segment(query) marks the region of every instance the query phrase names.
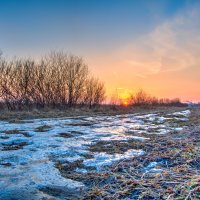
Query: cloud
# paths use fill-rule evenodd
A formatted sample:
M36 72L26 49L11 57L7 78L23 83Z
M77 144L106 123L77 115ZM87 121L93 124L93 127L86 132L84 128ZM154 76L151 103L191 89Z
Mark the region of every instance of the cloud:
M129 44L124 47L117 52L118 56L121 56L121 64L122 66L126 65L127 68L133 72L139 77L144 77L151 74L156 74L166 72L180 71L200 64L200 20L199 6L194 8L189 8L183 11L177 15L173 18L166 21L156 26L153 31L149 33L142 36L136 40Z

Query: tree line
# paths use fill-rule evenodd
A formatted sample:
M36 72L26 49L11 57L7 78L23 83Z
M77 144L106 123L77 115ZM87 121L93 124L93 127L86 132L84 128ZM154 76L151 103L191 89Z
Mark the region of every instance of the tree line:
M27 59L16 58L9 60L0 55L0 98L2 103L10 110L21 110L25 108L32 108L34 107L39 108L50 107L54 108L61 107L72 107L78 105L86 105L90 107L101 104L105 99L105 88L104 83L90 74L89 70L82 57L67 54L67 53L54 51L50 53L38 60L29 58Z
M187 104L182 103L180 99L178 98L171 99L167 98L160 98L160 99L154 96L152 96L146 93L144 90L141 89L135 93L134 94L130 93L128 98L126 99L125 100L117 97L119 95L115 94L111 100L111 105L124 105L124 101L126 102L128 106L184 106Z
M135 95L131 95L130 98L130 105L141 106L145 105L154 106L158 106L156 105L163 106L161 105L168 106L184 106L185 104L181 102L182 101L178 98L171 99L167 98L162 98L160 99L156 97L149 95L143 90L139 90Z

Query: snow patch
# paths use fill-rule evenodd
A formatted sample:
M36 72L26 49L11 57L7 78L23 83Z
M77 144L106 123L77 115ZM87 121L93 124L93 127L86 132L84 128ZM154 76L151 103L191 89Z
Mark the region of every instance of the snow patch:
M173 113L173 115L177 115L175 116L179 115L181 116L188 117L191 113L191 111L189 110L184 110L186 111L182 111Z
M83 117L85 116L72 118L68 117L55 119L51 118L47 119L25 120L24 123L9 123L4 121L0 121L0 148L3 148L3 146L16 145L23 143L27 144L20 149L0 151L0 199L5 199L12 196L19 196L19 199L28 199L34 195L36 199L49 198L53 196L48 197L38 189L50 186L73 189L85 187L83 183L64 178L55 166L58 161L62 163L69 162L73 162L77 160L82 160L85 167L74 169L78 173L86 173L90 170L86 167L94 167L98 170L102 170L105 166L109 166L118 161L129 159L133 157L142 155L145 151L131 149L121 154L109 154L102 152L93 154L94 158L89 159L84 155L90 153L89 150L90 145L100 141L114 141L125 142L134 139L143 142L147 139L137 134L159 134L167 134L170 130L181 131L183 127L170 127L168 120L175 118L180 121L188 120L190 110L176 112L170 115L170 118L166 118L157 114L140 115L132 114L109 116ZM28 133L32 137L26 137L22 134L4 134L5 130L22 130ZM44 125L52 127L44 132L36 132L37 128ZM60 133L70 133L71 137L67 138L61 137L55 137ZM19 189L31 195L23 198L19 192L16 194ZM155 168L156 163L152 163L148 167L152 171L161 170ZM89 125L82 126L84 123Z
M130 159L130 158L144 154L144 151L140 150L135 150L131 149L122 154L113 154L113 155L102 152L103 153L98 153L94 154L94 158L90 159L88 159L83 162L85 166L90 167L96 167L96 168L98 171L102 169L102 167L111 165L115 162L125 159Z

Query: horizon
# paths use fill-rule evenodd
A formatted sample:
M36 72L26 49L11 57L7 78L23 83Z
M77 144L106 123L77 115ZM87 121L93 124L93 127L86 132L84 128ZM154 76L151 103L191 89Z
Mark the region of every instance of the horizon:
M0 0L1 5L0 10L0 22L1 26L0 39L0 47L4 56L11 57L15 56L20 57L29 57L38 58L52 50L62 50L83 57L93 75L97 77L105 83L107 92L107 96L111 98L114 92L120 88L123 90L122 95L127 95L127 91L135 93L137 90L142 89L151 95L160 98L179 98L183 101L199 102L200 89L198 86L200 83L200 61L199 57L200 49L200 2L197 0L144 0L138 1L124 0L92 0L87 0L83 1L79 0L51 0L47 1L31 0L27 1L23 0Z

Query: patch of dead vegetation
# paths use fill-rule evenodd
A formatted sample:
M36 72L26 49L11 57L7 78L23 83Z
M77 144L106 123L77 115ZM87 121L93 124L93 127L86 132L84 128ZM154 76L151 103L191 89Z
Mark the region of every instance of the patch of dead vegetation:
M73 135L83 135L85 133L78 131L71 131L69 132Z
M146 153L143 155L128 160L123 160L113 164L113 166L105 167L104 171L89 171L86 173L82 173L72 172L77 168L83 168L83 162L78 162L74 163L70 166L60 168L61 173L64 177L83 182L88 187L85 191L83 199L93 199L97 200L102 199L140 199L144 200L149 199L159 199L163 200L182 199L200 199L200 141L199 137L200 131L200 126L198 126L198 116L191 115L187 123L192 123L187 125L188 127L178 133L173 131L166 135L146 134L140 134L140 136L150 138L150 140L141 141L135 140L129 140L128 142L110 141L100 141L92 145L89 150L92 152L104 152L112 154L117 153L123 153L129 149L143 149ZM151 163L158 163L151 167Z
M9 135L12 134L20 134L26 137L31 137L31 135L27 132L25 132L21 130L15 129L11 129L13 130L7 130L3 131L4 133Z
M38 132L44 132L48 131L51 127L52 126L47 125L43 125L38 127L33 131Z
M85 193L85 199L152 199L194 199L200 199L200 141L199 142L200 126L197 130L191 127L181 132L158 136L152 136L150 140L144 145L149 147L144 147L146 154L132 159L128 161L124 160L118 163L115 163L112 167L108 169L108 176L113 176L115 181L107 184L100 184L96 181L93 187ZM147 168L152 162L156 162L158 164L152 170ZM103 173L98 173L97 176L100 176L102 180L107 179Z
M140 150L144 149L146 150L150 150L148 149L152 148L151 142L144 141L133 139L131 139L125 142L119 141L99 141L96 143L90 146L89 149L92 152L104 152L108 154L122 154L127 151L131 149Z
M63 163L58 161L55 165L56 168L60 170L59 171L63 172L63 173L67 172L70 173L68 172L73 172L76 168L80 168L84 167L83 162L83 160L77 160L73 162L65 162Z
M13 165L12 164L8 162L0 162L0 166L1 165L5 167L9 167Z
M187 107L159 106L153 106L145 107L145 108L141 106L137 107L137 106L133 107L115 106L108 106L104 105L106 106L101 106L94 108L96 109L91 109L84 107L76 108L54 109L49 108L37 109L33 109L29 111L12 111L0 110L1 115L0 116L0 120L7 121L11 123L24 123L23 120L37 119L46 118L54 118L83 116L87 116L91 117L96 116L108 116L128 114L138 114L143 115L151 113L158 113L165 114L173 112L185 110Z
M73 162L65 162L63 163L59 161L55 163L55 167L59 170L63 177L74 180L83 182L83 183L87 185L91 183L93 182L91 181L90 183L88 176L91 178L92 175L90 174L93 174L93 179L96 178L96 174L95 169L97 168L93 167L88 167L83 164L83 160L77 160ZM75 170L78 169L83 169L87 171L88 169L88 172L83 174L84 173L78 172ZM92 158L92 156L89 157ZM95 172L90 172L93 171ZM84 176L85 175L87 176Z
M16 150L23 149L23 147L28 145L28 143L26 142L13 142L9 144L5 143L2 144L2 149L0 150L5 151Z
M69 133L58 133L56 136L56 137L69 138L74 137Z
M71 126L87 126L85 127L90 126L94 125L94 123L90 122L74 122L72 123L67 123L64 125Z
M73 138L71 137L82 135L83 133L79 131L72 131L68 132L64 132L58 133L55 137L69 138Z

